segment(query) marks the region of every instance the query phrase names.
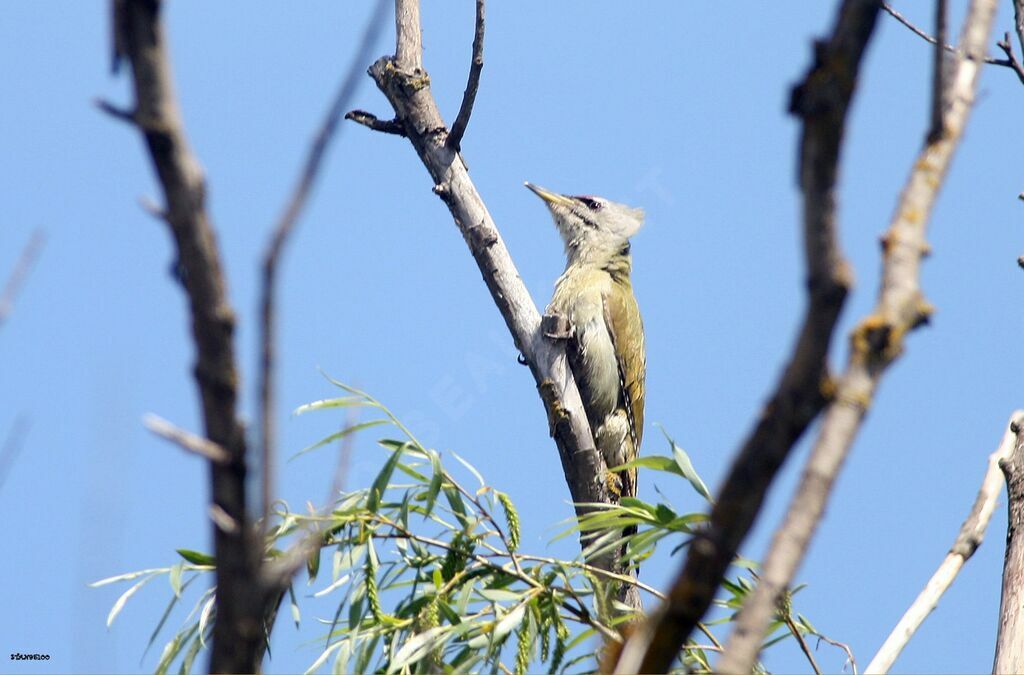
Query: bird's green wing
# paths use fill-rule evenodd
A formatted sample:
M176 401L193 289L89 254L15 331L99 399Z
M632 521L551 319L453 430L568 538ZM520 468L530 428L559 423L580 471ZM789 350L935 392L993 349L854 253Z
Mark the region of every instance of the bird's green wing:
M644 416L646 360L643 327L637 303L629 284L616 281L604 298L605 319L617 358L623 401L634 446L631 456L635 457L642 440Z

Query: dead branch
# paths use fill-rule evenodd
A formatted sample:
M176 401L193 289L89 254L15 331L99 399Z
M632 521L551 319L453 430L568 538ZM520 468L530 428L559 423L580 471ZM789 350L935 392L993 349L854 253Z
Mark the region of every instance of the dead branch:
M205 208L205 184L203 172L186 139L173 85L159 0L118 0L115 4L115 44L131 63L135 108L128 118L142 133L164 194L166 218L175 242L178 262L184 273L180 278L188 296L197 361L194 372L201 400L206 438L227 452L228 462L210 462L212 501L211 511L225 516L235 526L214 528L214 551L217 562L216 619L210 667L213 672L258 672L265 638L262 620L262 599L255 592L261 547L252 534L246 509L246 444L243 426L236 415L238 376L233 339L235 315L228 301L215 233Z
M446 145L451 149L457 152L461 150L461 141L466 130L470 118L477 93L483 64L483 45L485 29L485 0L476 0L475 34L472 48L473 54L467 84L459 111L446 140Z
M397 119L389 120L381 120L371 113L360 110L354 110L345 114L345 119L350 120L367 127L372 130L384 133L407 137L407 133L402 125Z
M147 414L143 419L144 426L154 434L173 443L185 451L197 455L217 464L227 464L230 460L230 454L222 447L206 438L201 437L184 430L162 418L153 414Z
M962 525L953 545L937 570L892 631L865 670L865 675L883 675L888 672L899 655L930 613L936 608L941 597L951 585L963 566L981 544L1002 490L1004 479L999 463L1011 455L1015 444L1016 436L1013 430L1024 418L1024 411L1018 409L1011 416L1000 445L989 457L987 470L972 509Z
M920 264L928 249L925 236L928 219L971 110L984 52L995 14L996 0L972 0L960 39L961 47L952 74L941 136L927 140L912 169L888 231L883 240L883 267L878 302L872 314L862 320L851 336L851 348L846 370L837 384L835 397L826 413L814 447L784 521L774 537L756 590L749 596L726 645L717 670L728 673L747 673L752 669L779 596L791 582L824 511L831 488L863 420L884 371L902 353L905 336L928 319L933 310L920 291Z
M852 671L852 675L858 675L857 663L851 648L848 644L837 641L819 633L813 631L812 635L818 640L818 645L823 641L825 643L842 650L846 657L843 668L844 673L846 664L850 665Z
M134 111L126 109L103 99L95 99L94 103L98 109L116 120L132 125L136 125L136 120Z
M599 478L607 472L604 460L596 450L577 386L568 367L563 343L545 338L540 329L541 317L514 264L497 228L459 155L447 142L448 132L430 89L430 78L422 66L422 44L418 0L396 0L396 55L381 58L370 67L369 73L391 104L395 113L395 125L404 130L434 183L433 191L446 205L468 245L494 301L503 317L516 345L532 373L548 415L549 427L558 448L565 476L574 504L609 503L610 499L606 483ZM639 607L639 596L632 585L627 585L630 595L626 602ZM618 562L602 561L603 566L618 567ZM577 514L584 514L588 507L576 506Z
M1008 31L1001 41L997 42L997 46L1004 52L1009 67L1015 72L1022 84L1024 84L1024 65L1016 57L1010 39Z
M1021 537L1024 521L1024 423L1018 421L1010 427L1014 437L1010 455L1000 461L1000 465L1007 483L1008 505L1007 539L1002 582L999 622L993 669L993 673L1005 673L1024 672L1024 615L1021 610L1024 605L1024 586L1020 583L1024 575L1024 542Z
M957 53L957 47L939 40L922 29L909 20L906 16L899 12L888 3L883 0L882 5L882 9L909 30L927 42L934 45L942 44L943 48L946 52ZM985 63L1014 69L1014 67L1010 60L1006 59L999 59L987 55L982 58ZM1024 46L1024 40L1022 40L1022 46Z
M758 514L770 484L795 443L826 404L828 387L827 356L830 341L853 276L839 249L835 191L840 151L848 112L864 51L875 26L879 5L874 0L844 0L830 40L815 44L814 62L802 84L794 89L790 109L803 123L799 155L799 182L803 192L803 233L807 278L808 302L799 336L784 372L754 428L736 456L710 515L710 526L691 543L687 557L669 592L669 598L630 638L615 668L616 673L666 672L679 653L680 647L709 607L721 581Z

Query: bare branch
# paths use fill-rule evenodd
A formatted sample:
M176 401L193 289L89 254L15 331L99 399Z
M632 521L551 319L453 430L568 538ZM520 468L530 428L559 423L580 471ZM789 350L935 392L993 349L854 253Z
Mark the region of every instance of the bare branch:
M207 439L189 432L154 414L146 414L143 419L144 426L154 434L173 443L187 452L197 455L217 464L227 464L230 460L230 454L221 446Z
M275 448L276 441L273 417L275 392L275 374L276 284L279 262L287 242L295 227L318 177L323 158L334 136L342 132L338 125L343 111L348 108L361 82L362 65L369 60L383 26L388 4L386 0L377 0L373 14L363 32L362 38L353 60L314 138L292 194L272 233L263 257L261 295L260 351L261 357L258 379L263 512L262 532L267 530L274 491L273 484Z
M1010 456L999 462L1007 483L1008 505L1007 539L1002 582L1002 588L993 673L1023 672L1024 668L1024 588L1020 580L1024 577L1024 539L1020 536L1024 528L1024 422L1018 420L1010 427L1015 436Z
M931 44L938 45L940 41L913 23L888 3L883 0L882 5L883 10L912 32ZM987 64L1013 68L1012 64L1009 60L999 59L987 55L982 59ZM943 49L947 52L956 53L958 48L943 41Z
M407 137L407 133L400 121L396 119L390 120L380 120L374 115L368 112L360 110L353 110L345 114L345 119L350 120L379 132Z
M236 414L238 376L233 338L236 317L228 301L215 233L205 208L205 184L203 172L186 139L171 76L171 69L158 0L118 0L115 7L115 43L131 64L135 103L132 121L142 134L163 190L168 222L176 245L178 263L184 272L180 277L189 299L192 333L198 357L194 372L201 400L206 437L229 454L228 462L210 462L213 511L229 519L234 528L214 528L214 552L217 562L216 598L217 620L214 626L210 670L214 672L258 672L266 637L262 621L262 598L254 591L261 547L253 537L246 510L246 443L244 430Z
M936 0L935 14L936 40L933 56L931 116L929 132L929 138L939 138L943 132L943 113L945 105L945 95L946 91L944 79L945 53L943 46L946 42L947 26L947 0Z
M487 286L513 337L516 347L529 365L548 414L549 426L558 448L564 472L574 504L610 503L606 482L597 478L606 474L607 467L596 449L576 383L568 366L563 342L548 339L540 332L541 317L514 264L495 224L458 154L444 142L447 130L430 89L430 79L423 67L418 0L396 0L396 56L379 59L370 69L370 73L395 110L397 123L401 125L434 182L434 191L447 206L479 267ZM589 562L615 571L622 571L620 563L607 560ZM639 603L639 596L632 585L626 585L633 595L628 601ZM578 515L585 513L588 507L576 506Z
M1009 33L1004 33L1004 37L1002 41L997 42L997 46L1003 51L1007 58L1008 65L1012 68L1023 85L1024 83L1024 66L1016 57L1010 40Z
M961 36L962 51L950 78L949 104L944 113L943 136L927 140L913 167L884 240L882 280L877 304L872 314L862 320L851 336L851 349L846 371L837 384L835 397L826 413L814 447L784 521L776 533L764 563L760 582L743 607L717 668L724 673L749 673L755 662L779 595L789 586L824 511L831 488L858 431L885 369L901 354L905 335L927 320L933 309L924 299L920 287L920 264L928 249L925 237L929 216L972 108L984 50L994 20L996 0L972 0Z
M2 328L13 309L15 301L24 283L34 266L45 243L45 234L41 228L36 228L32 233L28 242L23 249L0 294L0 328Z
M129 110L102 99L95 99L94 103L98 109L115 119L133 125L137 124L136 117L134 111Z
M981 544L1002 490L1004 479L999 463L1011 455L1015 444L1016 436L1013 430L1014 424L1024 421L1024 411L1018 410L1012 414L999 446L989 457L987 470L972 509L960 529L955 542L937 570L894 628L865 670L866 675L882 675L888 672L903 649L930 613L936 608L941 597L948 589L963 566Z
M941 42L913 23L888 3L883 1L882 6L883 10L911 31L926 41L934 45L942 44L943 49L953 53L957 49L943 40Z
M834 647L841 649L846 654L846 663L850 664L853 675L858 675L857 663L852 651L848 644L837 641L817 632L809 633L818 639L819 645L822 641ZM845 662L844 664L844 672L845 670Z
M451 149L457 152L461 150L461 142L467 127L470 118L477 93L483 64L483 45L485 29L485 0L476 0L475 34L472 48L473 54L467 84L459 111L446 140L446 145Z
M826 404L828 387L827 356L830 341L853 276L839 248L835 191L842 138L863 55L876 23L879 6L874 0L844 0L829 41L816 43L813 64L802 83L794 89L790 110L804 121L799 153L799 180L803 193L803 234L807 275L808 304L798 338L783 375L754 428L738 452L711 512L709 527L691 543L686 560L669 593L669 598L630 638L614 671L618 673L667 672L683 643L709 607L721 581L758 514L770 484L795 443Z

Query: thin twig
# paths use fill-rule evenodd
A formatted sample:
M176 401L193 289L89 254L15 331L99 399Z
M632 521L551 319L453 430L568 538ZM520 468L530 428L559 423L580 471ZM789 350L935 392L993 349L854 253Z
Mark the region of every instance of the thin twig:
M887 2L882 2L882 9L887 13L914 33L926 41L934 45L940 44L939 40L929 34L925 31L914 24L902 14L894 8ZM945 50L952 52L956 51L955 47L943 41L942 45Z
M996 0L972 0L961 34L962 53L957 54L940 138L928 138L913 166L888 231L884 238L883 268L877 303L872 313L863 319L853 332L846 370L836 385L836 394L824 417L817 438L783 522L775 534L764 563L759 584L748 597L738 617L717 668L724 673L748 673L753 666L780 595L790 585L820 521L835 480L859 430L884 372L902 354L905 336L916 327L926 322L933 309L924 299L920 285L920 267L927 252L926 231L929 217L971 110L982 65L981 59L995 16Z
M1003 51L1007 58L1008 65L1012 68L1023 85L1024 83L1024 65L1017 59L1010 41L1009 33L1006 32L1002 41L997 42L997 46Z
M472 49L472 58L467 84L459 111L446 140L447 147L457 152L461 150L461 142L471 116L473 107L479 86L480 77L483 65L483 48L485 28L485 0L476 0L475 32Z
M841 146L848 114L865 48L874 30L879 8L876 0L845 0L842 4L830 39L815 46L814 60L802 83L793 90L790 111L802 120L798 176L803 195L802 221L808 300L800 332L784 372L753 429L734 458L727 477L712 508L708 528L696 536L671 587L668 599L632 634L615 667L616 673L667 672L679 653L679 649L711 605L720 583L762 506L768 489L795 443L827 403L829 383L827 358L830 341L853 277L839 247L836 187Z
M123 108L103 99L95 99L94 103L99 110L119 121L136 126L138 122L134 111Z
M790 613L787 612L783 617L783 621L795 639L796 639L801 650L804 654L816 675L821 675L822 672L814 657L813 653L794 621Z
M29 240L22 251L0 294L0 328L2 328L13 309L15 301L29 274L35 265L46 239L45 234L41 228L36 228L32 233Z
M193 434L154 414L148 414L143 417L143 424L150 431L160 437L173 443L187 452L197 455L217 464L227 464L230 460L230 453L221 446L203 437Z
M640 581L633 576L615 573L583 562L559 560L553 558L527 554L517 554L520 560L577 568L608 579L632 585L639 589L644 591L659 599L665 599L665 594L657 589Z
M345 119L350 120L376 131L384 133L407 137L407 134L403 125L398 119L386 120L381 120L371 113L361 110L353 110L345 114Z
M883 10L912 32L931 44L936 45L940 43L937 39L913 23L902 14L894 8L887 2L883 1L881 6ZM1000 59L985 55L982 60L987 64L1013 68L1012 63L1008 60ZM948 43L943 43L943 49L948 52L953 53L958 53L957 47Z
M314 138L292 194L272 233L264 255L262 269L260 343L261 358L258 379L263 512L262 533L266 532L274 492L273 483L276 436L273 417L275 393L276 327L276 282L281 256L315 185L327 150L334 137L341 132L339 124L343 111L348 108L360 84L363 65L370 59L383 26L388 4L387 0L377 0L374 11L365 29L352 62Z
M823 641L830 645L843 650L847 658L847 662L851 665L852 675L858 675L857 664L851 648L848 644L834 640L822 634L815 632L811 632L810 634L815 636L819 641ZM845 663L844 665L844 672L845 670Z
M888 672L902 651L930 613L936 608L940 599L953 582L963 566L980 545L1002 491L1004 479L999 463L1012 453L1015 441L1014 423L1024 421L1024 411L1016 410L1011 417L998 447L989 457L987 470L971 511L963 523L953 545L937 570L897 624L866 668L865 673L881 675Z
M8 431L0 452L0 489L2 489L8 475L23 447L30 427L30 422L27 414L22 413L15 420L12 427Z
M933 56L931 117L929 132L929 138L939 138L943 133L945 98L945 53L942 45L946 44L947 24L947 0L936 0L935 7L936 42Z

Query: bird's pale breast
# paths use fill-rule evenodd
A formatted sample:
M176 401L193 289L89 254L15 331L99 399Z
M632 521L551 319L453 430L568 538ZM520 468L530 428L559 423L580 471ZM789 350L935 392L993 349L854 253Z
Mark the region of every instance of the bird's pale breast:
M601 270L578 270L562 276L558 281L550 308L565 315L575 330L576 354L570 354L573 368L591 423L601 420L612 412L618 404L620 385L617 359L611 337L605 322L604 299L612 284L610 276Z

